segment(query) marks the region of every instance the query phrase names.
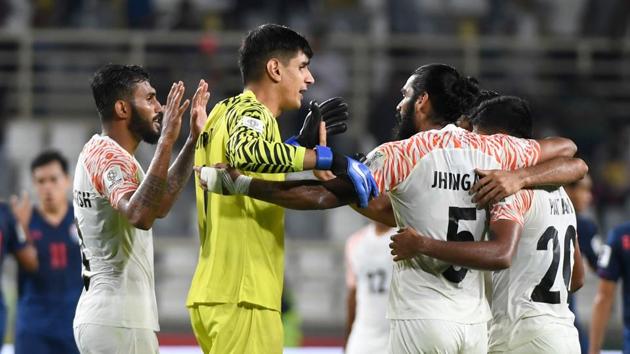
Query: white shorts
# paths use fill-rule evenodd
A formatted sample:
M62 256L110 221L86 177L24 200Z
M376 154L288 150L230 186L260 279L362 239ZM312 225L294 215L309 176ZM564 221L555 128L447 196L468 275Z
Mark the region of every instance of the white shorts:
M383 329L375 328L366 329L364 328L354 328L357 326L353 326L345 350L345 354L382 354L387 352L389 337L389 325Z
M568 354L580 354L581 352L579 337L577 330L574 326L568 326L561 324L548 324L541 328L540 334L532 339L511 349L502 351L492 350L488 353L495 354L555 354L559 353Z
M389 348L389 353L396 354L487 354L488 334L486 322L475 324L462 324L450 321L438 320L417 320L391 320Z
M116 327L106 326L94 324L81 324L74 327L74 336L80 353L85 354L155 354L159 353L159 346L156 334L153 330L147 329L143 329Z

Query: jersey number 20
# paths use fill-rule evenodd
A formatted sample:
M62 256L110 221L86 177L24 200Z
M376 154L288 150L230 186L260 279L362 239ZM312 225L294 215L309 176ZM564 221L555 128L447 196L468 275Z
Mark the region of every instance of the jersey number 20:
M553 254L553 258L550 266L540 282L533 290L531 296L532 301L553 304L558 304L561 302L560 291L550 291L557 276L559 264L560 252L558 235L558 231L555 227L551 226L547 228L538 241L537 246L537 250L548 250L549 242L552 239ZM571 265L570 253L571 249L571 243L575 244L576 240L576 231L574 226L569 226L566 231L563 242L564 246L564 255L563 260L562 275L565 286L568 290L570 283L572 270Z

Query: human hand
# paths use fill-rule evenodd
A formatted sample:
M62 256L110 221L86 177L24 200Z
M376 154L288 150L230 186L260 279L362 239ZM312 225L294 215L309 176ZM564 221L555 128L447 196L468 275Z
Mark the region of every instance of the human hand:
M394 257L394 261L406 260L414 257L417 255L423 241L423 237L414 229L410 227L399 229L397 234L391 236L390 238L392 242L389 245L391 253Z
M325 123L326 133L329 136L340 134L347 130L347 126L346 122L349 116L347 103L345 101L342 97L334 97L325 101L319 105L322 121Z
M218 194L227 195L247 194L251 180L251 177L245 176L237 169L225 164L216 164L210 167L204 166L194 166L193 168L202 188L207 191Z
M321 181L325 181L333 179L336 177L330 170L313 170L313 173L316 178ZM327 140L326 127L324 122L320 122L319 131L319 146L327 146Z
M12 213L19 224L24 230L28 230L28 226L30 222L33 207L32 207L28 193L24 190L21 194L21 198L13 194L10 199L10 205Z
M474 171L481 177L468 192L473 195L472 202L476 203L478 208L484 208L491 204L497 203L506 197L514 194L523 188L523 180L516 171L492 170L476 170Z
M173 84L168 95L166 104L163 109L162 134L163 139L170 144L174 143L177 139L179 135L181 127L181 121L183 114L189 106L190 102L188 99L181 105L180 105L185 89L183 82L180 81Z
M341 174L333 172L337 175L342 175L348 178L351 182L357 195L359 202L359 207L364 208L368 207L369 200L378 197L379 193L378 187L369 169L364 164L346 156L344 156L347 164L344 173Z
M325 129L323 133L329 135L334 135L342 133L347 130L348 108L342 97L336 97L327 100L320 105L315 101L310 101L310 110L305 119L299 134L288 139L285 143L289 144L302 146L308 148L314 148L322 137L322 132L319 127L323 121Z
M211 94L208 91L208 84L202 79L199 83L198 87L192 99L190 109L190 135L195 142L204 128L207 117L206 108Z

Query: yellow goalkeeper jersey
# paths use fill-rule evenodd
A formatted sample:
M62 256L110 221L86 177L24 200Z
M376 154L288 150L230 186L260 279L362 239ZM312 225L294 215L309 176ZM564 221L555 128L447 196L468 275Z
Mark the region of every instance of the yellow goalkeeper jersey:
M200 239L200 249L198 262L187 300L187 306L212 303L248 303L280 311L284 269L284 208L244 196L225 196L204 192L196 178L196 201ZM209 166L221 162L237 167L252 177L278 181L284 180L284 173L303 170L305 148L283 144L275 116L257 100L253 92L246 90L240 95L223 100L215 105L197 142L195 153L195 166Z

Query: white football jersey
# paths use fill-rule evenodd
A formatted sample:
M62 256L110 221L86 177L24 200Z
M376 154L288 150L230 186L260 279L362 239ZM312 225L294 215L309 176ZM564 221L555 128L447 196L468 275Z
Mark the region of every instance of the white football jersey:
M350 237L346 244L346 280L348 287L356 287L356 308L355 317L346 348L346 354L379 354L387 352L389 333L389 322L386 317L387 300L390 286L393 262L389 247L390 237L396 232L393 228L385 234L377 235L374 224L370 224L361 229Z
M524 224L520 240L510 268L493 273L492 313L493 317L490 333L490 351L500 351L509 350L528 342L541 334L546 324L564 324L570 327L574 326L574 316L568 306L568 292L573 268L576 239L576 216L573 205L562 187L554 190L524 190L511 197L512 200L494 207L493 219L510 218Z
M465 241L481 241L486 223L486 213L482 210L477 210L468 192L477 179L474 169L516 169L534 164L538 159L540 147L536 141L515 138L504 135L483 136L449 125L442 129L418 133L409 139L383 144L369 154L366 164L372 172L381 192L388 192L399 227L411 226L425 236L440 240ZM415 259L395 263L389 299L388 317L392 319L429 319L453 321L465 324L474 324L488 321L492 315L484 294L483 277L480 271L445 265L442 272L427 272L422 259Z
M144 177L144 172L136 159L113 140L106 136L94 135L85 145L79 157L75 172L73 189L75 217L82 245L83 268L82 273L86 284L80 298L75 314L74 325L87 323L119 327L159 330L157 308L154 286L154 268L152 231L137 229L114 207L125 194L135 191Z

